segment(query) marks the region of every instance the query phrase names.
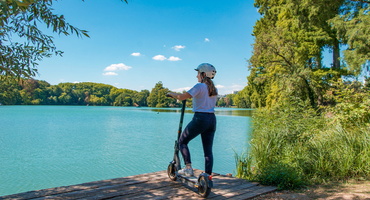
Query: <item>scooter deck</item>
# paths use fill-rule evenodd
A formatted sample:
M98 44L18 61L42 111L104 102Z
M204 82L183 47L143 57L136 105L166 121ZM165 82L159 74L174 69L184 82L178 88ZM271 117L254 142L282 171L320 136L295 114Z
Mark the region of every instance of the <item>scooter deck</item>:
M183 178L190 181L197 182L198 178L199 177L194 176L188 177L189 176L177 175L179 178Z
M198 178L199 174L194 173L194 175L192 176L186 176L182 174L180 174L177 172L175 172L177 177L180 178L187 179L185 180L196 182L198 181Z
M180 181L185 184L191 187L197 187L198 177L193 176L189 177L181 175L178 174L177 176Z

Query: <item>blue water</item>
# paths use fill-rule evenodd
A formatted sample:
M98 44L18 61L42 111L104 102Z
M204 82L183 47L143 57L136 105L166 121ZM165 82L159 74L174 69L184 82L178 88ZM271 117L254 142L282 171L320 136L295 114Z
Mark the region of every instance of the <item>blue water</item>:
M116 107L68 106L0 106L0 196L34 190L127 176L165 170L172 159L174 142L177 136L178 125L180 116L180 108L163 109ZM217 109L216 117L218 121L214 144L214 172L223 174L230 173L235 174L235 152L240 153L245 150L250 130L250 117L246 116L251 111L238 109ZM198 137L189 144L194 168L204 169L204 161L200 138ZM184 126L191 120L193 113L187 112L184 119Z

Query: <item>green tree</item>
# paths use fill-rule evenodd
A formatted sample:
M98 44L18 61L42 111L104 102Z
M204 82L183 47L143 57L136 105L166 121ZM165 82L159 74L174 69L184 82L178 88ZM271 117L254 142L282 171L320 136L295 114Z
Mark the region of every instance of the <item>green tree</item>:
M133 105L133 101L131 97L131 94L127 93L122 93L116 97L114 104L116 106L131 106Z
M113 102L113 104L111 105L115 106L115 102L117 97L122 93L122 90L117 88L112 88L112 90L110 92L109 97L109 101Z
M20 104L22 103L22 99L20 93L21 87L16 79L8 78L1 78L0 76L0 104L5 105L15 105Z
M364 87L365 85L365 90L366 90L370 91L370 77L365 77L365 78L364 82L365 80Z
M59 104L58 103L58 98L61 94L63 92L61 88L57 85L51 85L51 86L47 88L48 94L49 92L48 100L48 104L55 105Z
M72 103L72 101L73 103L72 98L68 93L64 92L58 97L58 101L60 105L73 105Z
M235 94L227 94L225 100L227 108L228 107L235 105L234 104L234 102Z
M136 106L146 106L146 100L149 95L149 90L144 90L140 92L127 89L119 89L113 86L105 84L88 82L78 83L61 83L57 85L51 85L45 81L43 81L32 79L25 79L21 78L20 80L12 78L7 79L3 78L0 82L0 103L6 105L23 104L30 105L28 104L57 105L84 105L88 104L95 105Z
M175 104L176 100L172 99L173 98L166 97L166 95L170 90L167 88L163 87L163 86L162 82L157 82L155 86L151 91L149 97L148 95L147 102L149 107L168 107L172 104Z
M220 107L225 107L226 105L225 100L224 102L224 97L220 97L222 98L219 98L216 105Z
M34 76L37 72L37 62L41 60L45 57L49 57L53 54L61 56L62 52L56 49L52 36L43 33L38 27L42 23L52 30L54 33L67 35L76 34L79 36L84 35L88 37L87 32L79 29L66 22L63 15L57 15L52 12L52 0L27 0L23 1L15 0L9 0L5 1L1 1L0 8L0 25L2 28L2 34L0 34L0 48L2 53L0 55L0 74L4 75L26 77Z
M346 0L341 9L341 13L329 21L332 25L337 31L337 37L346 44L346 48L344 51L344 59L352 73L357 76L364 70L370 71L370 47L369 43L370 27L370 22L369 7L370 1L366 1Z
M234 96L233 101L234 99L234 104L239 108L251 108L250 97L248 90L248 86L246 86Z
M117 94L118 94L115 99L113 105L116 106L133 106L134 102L135 95L139 92L127 89L119 89L118 91L117 89Z
M369 128L370 120L370 90L367 90L365 85L357 81L350 82L339 79L337 82L332 82L333 87L326 92L325 98L329 100L333 103L325 107L326 112L327 116L330 116L329 120L333 121L330 123L340 123L344 127L356 128L360 124L364 124Z
M97 105L101 106L103 105L107 105L107 100L103 97L99 97L95 95L90 95L90 98L89 103L92 105Z
M238 168L239 176L279 186L290 187L295 185L294 181L300 181L296 186L309 181L347 179L351 177L368 177L369 171L367 167L368 154L362 152L369 152L368 137L370 117L369 112L369 91L365 84L347 79L349 74L356 79L360 73L369 62L368 52L369 48L368 31L367 23L369 11L368 6L370 2L366 0L340 0L336 1L326 0L256 0L256 4L262 16L254 28L255 41L253 55L250 60L251 73L248 77L248 86L237 95L235 99L250 101L252 107L259 107L254 114L254 127L252 135L250 148L244 160L239 160ZM321 55L325 49L330 49L332 54L332 66L323 66ZM341 45L345 47L344 60L339 60L340 54L339 49ZM351 54L358 64L346 58L346 53Z
M133 98L134 104L136 104L136 106L148 106L147 99L148 98L150 94L149 90L141 90L141 91L135 94Z
M75 87L75 84L73 83L61 83L57 85L62 89L62 93L58 96L58 101L60 105L76 105L76 99L74 94L73 91Z
M233 105L234 105L234 100L233 100L235 96L234 94L229 94L227 95L222 97L218 99L217 104L217 106L224 107L229 107Z
M363 21L368 18L368 2L364 1L338 0L340 1L320 0L305 0L301 1L289 0L256 0L255 4L262 16L257 22L254 28L254 32L255 40L253 54L250 60L250 68L251 72L248 78L248 86L249 98L253 107L271 106L279 106L279 102L286 101L286 97L293 95L305 101L309 101L312 107L325 104L323 96L326 90L330 87L329 83L331 79L336 80L341 76L348 74L345 67L340 65L340 45L344 44L348 45L346 38L341 36L339 25L329 21L337 17L345 15L345 9L364 14L361 20L359 28L367 24ZM332 66L324 66L322 62L322 56L324 49L331 49L333 57ZM367 35L368 27L361 32L356 32L362 37L357 37L358 41ZM368 62L369 58L367 54L361 54L363 59L356 59L362 62ZM369 43L364 41L362 47ZM360 3L361 9L357 8Z

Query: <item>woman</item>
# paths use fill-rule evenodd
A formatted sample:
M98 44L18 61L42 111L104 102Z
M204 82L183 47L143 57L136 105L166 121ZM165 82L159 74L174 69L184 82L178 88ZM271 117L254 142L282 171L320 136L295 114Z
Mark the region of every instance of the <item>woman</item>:
M213 166L213 155L212 150L214 135L216 128L216 118L214 113L214 109L217 99L217 91L212 80L215 76L216 70L214 66L208 63L202 63L195 69L197 72L198 83L188 91L182 94L171 92L167 94L181 101L192 97L194 115L192 120L182 132L178 142L180 150L185 161L186 167L178 171L178 173L187 176L192 176L194 175L191 163L191 158L188 143L197 136L201 135L202 142L205 160L205 172L211 175Z

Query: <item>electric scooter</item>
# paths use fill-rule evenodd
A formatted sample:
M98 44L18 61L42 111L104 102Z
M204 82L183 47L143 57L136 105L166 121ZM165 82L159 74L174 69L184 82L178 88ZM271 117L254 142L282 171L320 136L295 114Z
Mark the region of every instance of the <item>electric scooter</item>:
M181 182L191 187L197 188L200 195L201 196L205 198L209 195L213 186L212 176L207 174L208 173L201 173L198 177L192 176L194 177L187 177L180 174L178 174L178 170L182 169L181 168L181 164L179 154L179 150L178 141L182 132L182 127L185 109L186 104L186 100L183 100L182 103L181 115L180 120L177 139L175 142L174 151L174 155L173 159L168 166L167 171L169 178L173 181L179 180Z

